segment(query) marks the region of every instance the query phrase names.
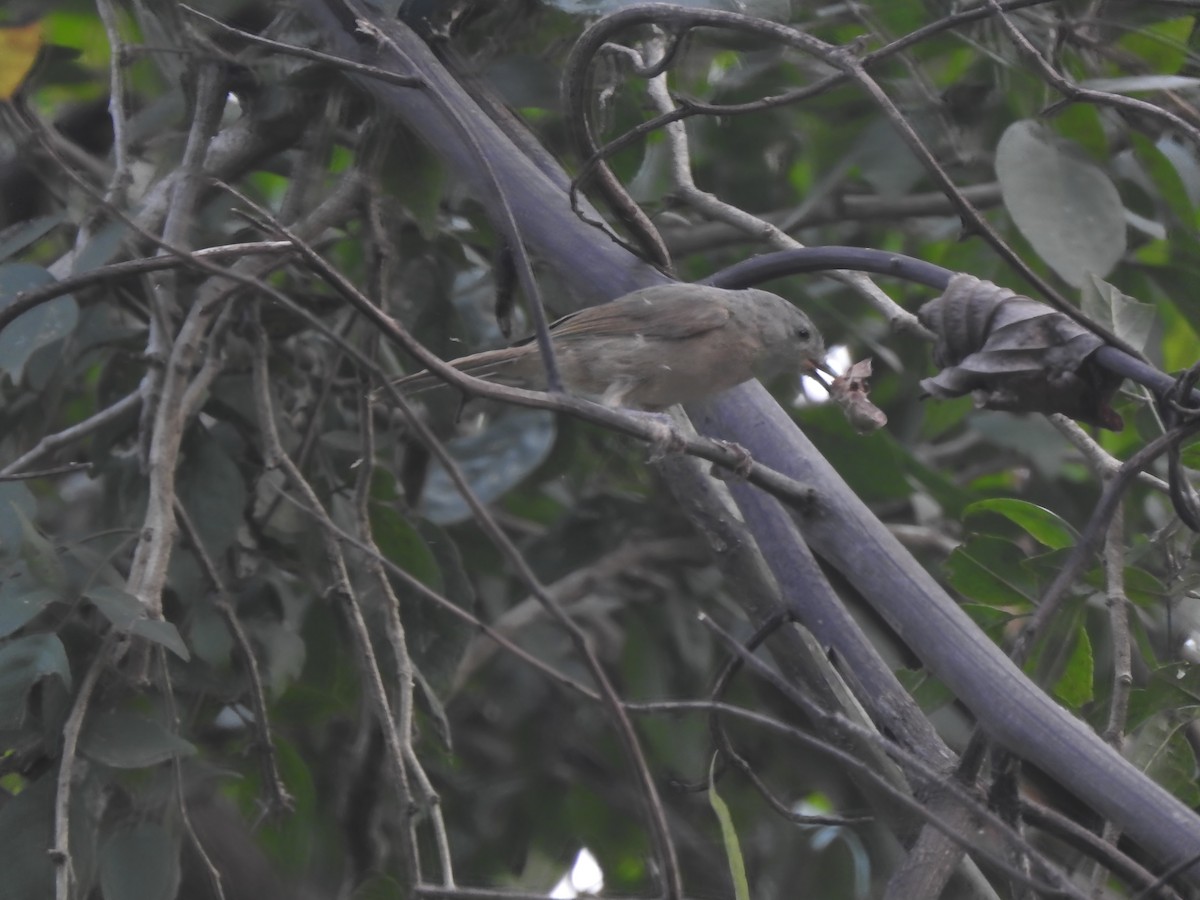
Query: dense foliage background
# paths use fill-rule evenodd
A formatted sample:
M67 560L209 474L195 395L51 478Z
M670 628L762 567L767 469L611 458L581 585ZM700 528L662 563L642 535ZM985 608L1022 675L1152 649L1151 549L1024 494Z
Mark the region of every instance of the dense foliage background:
M445 359L531 332L524 245L551 318L662 278L582 207L573 213L568 174L579 171L583 108L602 143L679 105L698 113L616 150L611 168L658 228L679 280L694 281L760 253L803 245L854 245L910 255L1039 297L1056 291L1170 374L1199 359L1200 63L1194 2L831 3L761 0L660 5L607 36L622 45L568 58L588 25L633 3L575 0L179 3L8 2L0 38L0 458L0 898L544 896L588 847L611 895L772 896L1191 896L1186 845L1196 804L1198 574L1188 527L1190 447L1172 469L1164 443L1125 480L1118 462L1188 425L1128 381L1116 401L1123 431L921 397L932 345L911 314L935 292L900 280L789 276L766 286L804 307L843 363L870 357L886 428L859 435L838 407L792 379L769 387L845 484L1000 646L1008 648L1066 564L1084 562L1022 665L1029 678L1091 732L1002 729L986 708L1026 688L1015 670L974 688L955 683L957 668L908 632L849 572L901 558L897 547L848 540L806 570L795 525L750 514L752 486L630 436L650 428L488 400L461 407L452 390L414 396L415 419L381 386L421 367L402 347L404 331ZM1137 815L1184 835L1170 848L1101 811L1108 784L1064 790L1062 773L1019 764L1045 750L1104 762L1101 739L1181 801L1149 794ZM835 593L916 702L883 722L869 677L796 604ZM727 636L746 642L767 622L775 635L759 655L780 677L738 666ZM697 9L719 9L772 27L683 27ZM1100 507L1103 546L1074 550ZM847 54L823 54L782 37L790 28ZM779 622L779 594L811 630ZM851 58L871 79L837 76ZM754 714L712 714L711 699ZM666 77L643 69L667 53Z

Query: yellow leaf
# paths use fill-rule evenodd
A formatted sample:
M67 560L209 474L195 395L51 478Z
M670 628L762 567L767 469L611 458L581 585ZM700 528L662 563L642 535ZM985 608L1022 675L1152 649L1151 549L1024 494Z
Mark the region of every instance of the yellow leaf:
M4 28L0 28L0 100L8 100L12 98L32 69L42 43L42 28L40 22L34 22L28 25Z
M710 778L708 791L710 804L718 819L725 848L734 890L735 900L750 900L751 895L737 831L728 807L717 792L714 777L717 758L714 754L709 773Z

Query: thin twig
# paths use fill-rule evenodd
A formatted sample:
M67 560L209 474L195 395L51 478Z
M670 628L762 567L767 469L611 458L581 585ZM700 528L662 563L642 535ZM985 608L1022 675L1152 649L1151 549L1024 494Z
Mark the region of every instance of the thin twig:
M627 412L561 393L535 391L502 385L468 375L451 366L429 351L399 323L361 293L342 273L332 266L299 235L273 218L269 212L226 184L228 190L249 206L275 229L289 239L313 269L356 310L375 325L386 338L414 357L419 363L463 393L527 407L564 412L614 431L657 445L667 437L684 452L712 462L770 493L801 513L810 513L818 499L816 493L806 486L752 460L737 448L728 444L678 433L665 434L662 424ZM385 383L384 388L397 406L400 395L393 385ZM357 359L364 358L357 350L343 343L343 347Z
M1055 69L1015 25L998 0L984 0L984 5L994 14L1012 43L1021 55L1041 76L1052 87L1074 102L1086 102L1109 107L1135 114L1132 118L1135 122L1137 116L1146 116L1157 120L1171 130L1184 134L1200 152L1200 130L1182 117L1152 103L1135 98L1099 90L1084 88L1070 81Z
M162 270L189 266L196 260L220 260L260 254L285 254L293 251L293 246L287 241L261 241L226 245L195 250L184 256L177 255L146 257L105 265L32 289L18 292L0 311L0 331L21 315L57 297L89 287Z
M1125 563L1124 504L1119 502L1106 533L1104 551L1105 592L1109 621L1109 637L1112 659L1112 687L1107 721L1101 736L1117 753L1122 753L1132 686L1132 645L1129 624L1129 601L1126 595L1124 572ZM1103 841L1115 847L1118 843L1121 830L1109 819L1103 826ZM1094 891L1098 897L1107 872L1097 864L1092 880Z
M304 502L291 496L280 488L278 496L326 528L330 528L339 540L367 555L375 555L390 576L402 582L405 588L479 631L485 636L571 694L597 702L601 701L599 694L539 659L515 643L502 632L484 622L446 597L434 591L406 570L389 560L348 532L331 522L324 522L319 511L311 508Z
M838 187L836 183L831 186L830 194L814 203L814 193L807 194L801 206L775 209L755 216L789 235L813 227L866 221L872 224L923 217L947 216L955 212L948 199L942 192L925 192L896 197L832 193ZM737 244L756 237L746 233L744 229L721 222L707 222L662 228L664 239L674 254L700 253ZM961 192L979 209L994 207L1000 202L999 185L993 182L961 187Z
M109 97L108 104L111 124L113 131L113 169L109 184L104 196L104 207L124 207L126 200L126 193L132 182L129 154L128 110L126 105L124 80L122 70L127 61L127 48L121 36L116 10L110 0L97 0L96 9L105 31L110 48L109 73ZM99 217L101 207L91 213L77 234L77 248L85 245L92 235L94 225Z
M739 718L784 735L800 744L834 760L845 769L853 770L869 782L886 791L911 812L945 833L960 846L1017 880L1027 880L995 852L972 842L972 832L952 829L932 814L921 802L906 794L899 792L871 766L831 742L760 712L725 703L693 700L689 701L663 701L626 704L629 711L636 714L677 713L689 711L708 713L717 712ZM1024 844L1023 839L984 805L970 790L955 779L945 779L918 757L900 748L877 733L854 724L840 714L822 710L792 688L758 658L742 649L740 644L702 613L701 621L718 636L730 651L742 657L747 667L778 688L824 731L843 734L887 748L901 766L931 784L936 783L961 803L969 807L980 823L1009 843ZM1034 884L1052 896L1064 896L1084 900L1084 895L1070 885L1063 874L1039 853L1035 857L1051 881Z
M844 48L831 45L797 29L742 14L716 10L696 9L650 2L614 12L590 27L578 40L565 67L564 83L568 101L566 109L577 149L589 161L573 184L577 187L591 173L608 171L601 159L609 153L597 149L590 127L585 94L590 61L612 33L636 25L670 23L669 28L678 31L704 26L721 27L771 38L819 59L859 85L875 103L917 159L952 202L967 227L984 238L996 253L1059 310L1074 317L1081 315L1020 257L964 196L892 100L866 70L867 56L860 60ZM689 114L725 115L747 109L699 103L687 103ZM609 195L626 193L614 177L600 182ZM1105 334L1111 343L1137 355L1113 335ZM801 92L794 93L793 101L801 98ZM665 115L655 120L662 126ZM620 197L609 196L615 205Z
M93 693L100 677L113 657L113 650L118 644L116 636L110 634L92 659L64 724L54 808L54 847L49 851L55 866L55 900L72 900L73 865L70 853L70 803L78 742Z
M154 423L148 470L149 488L145 525L131 565L128 586L153 616L161 615L161 599L176 528L173 513L176 471L185 421L180 415L182 402L213 319L240 286L221 283L226 279L266 272L274 268L275 260L240 259L231 272L214 266L222 281L210 280L198 293L175 339L167 365L163 399ZM358 195L358 180L351 174L342 180L337 188L297 226L297 231L309 235L319 234L332 223L341 219L345 211Z
M22 470L60 448L82 440L94 432L126 417L134 415L141 404L141 395L135 392L127 395L115 403L79 422L59 432L42 437L33 448L0 469L0 476L17 476Z
M93 464L89 462L73 462L45 469L27 471L18 474L0 475L0 482L23 481L51 477L83 471L90 471Z
M720 221L754 235L779 250L795 249L804 246L767 221L742 210L697 187L691 169L690 151L685 127L682 122L674 122L665 126L674 192L680 200L691 205L710 218ZM902 308L861 272L837 271L828 273L831 277L846 284L864 296L897 331L920 332L922 328L915 315ZM667 88L667 77L664 71L648 81L647 89L651 102L662 112L670 112L674 107L674 101ZM661 46L661 38L649 42L649 61L659 67L668 59Z
M1110 700L1108 721L1102 736L1118 753L1122 751L1132 687L1132 641L1130 631L1129 600L1126 594L1124 573L1125 553L1123 518L1123 504L1118 504L1106 536L1105 556L1106 602L1108 608L1112 650L1112 696Z
M185 791L183 766L179 755L174 755L171 760L173 785L175 790L177 807L187 836L203 865L216 900L226 900L221 873L209 854L194 827ZM166 662L165 648L157 647L155 654L155 660L162 678L162 695L165 708L173 727L177 730L180 724L180 718L169 667Z
M403 87L422 87L426 83L421 78L401 75L385 68L358 63L341 57L289 43L277 41L249 31L233 27L186 4L180 4L181 10L205 21L214 27L243 41L268 48L278 53L306 59Z
M395 688L395 737L410 767L419 764L413 745L413 717L414 665L409 652L404 625L400 615L400 602L379 561L382 555L375 543L369 507L375 464L374 418L371 414L369 399L365 392L359 396L358 409L360 424L361 460L356 472L354 491L354 524L360 539L374 551L365 555L366 571L381 594L389 647L396 670ZM401 836L399 855L406 886L410 890L423 880L414 810L418 808L413 798L407 768L400 770L400 818ZM438 851L444 884L454 885L449 848L439 840ZM436 793L423 798L430 803L436 802Z
M487 535L513 567L527 587L567 633L588 667L642 787L642 794L668 897L674 898L682 896L681 877L675 852L658 792L633 729L621 707L619 699L585 634L550 597L520 552L496 523L473 491L457 464L402 395L389 385L393 401L417 436L438 459ZM430 354L390 317L364 297L336 270L331 267L305 243L279 225L285 235L297 242L297 248L328 282L382 329L385 336L396 341L424 362L428 361L452 378L458 373ZM508 389L518 394L534 395L538 393ZM292 466L285 455L279 464ZM256 211L261 215L267 212L256 206Z
M1054 836L1100 863L1106 869L1132 886L1144 888L1155 883L1157 876L1117 847L1103 840L1083 825L1051 807L1034 802L1023 796L1020 800L1020 817L1029 824ZM1180 900L1180 895L1169 886L1161 885L1155 900Z
M220 71L215 62L202 62L195 73L194 111L179 169L180 173L173 185L166 213L158 255L169 255L168 247L186 247L196 218L195 213L202 185L200 177L206 152L213 135L218 130L225 99ZM139 447L144 465L148 465L158 411L168 377L162 365L155 365L153 361L165 361L172 353L172 336L184 307L178 296L178 282L175 271L167 269L158 278L149 278L150 315L145 354L149 364L138 387L143 399L139 426Z
M311 58L318 54L323 61L366 77L377 78L387 82L424 91L426 97L439 108L464 142L470 147L496 203L497 224L504 234L529 306L537 341L551 390L561 389L561 379L538 284L533 274L533 267L504 186L469 119L437 90L425 90L428 86L423 79L401 76L370 67L370 71L359 71L360 66L350 61L258 37L222 24L186 6L187 11L206 19L243 38L258 43L267 43L276 51ZM381 46L385 46L411 69L416 68L400 44L378 24L360 18L357 22L358 29L369 36Z
M214 592L214 605L223 618L236 646L249 683L250 702L255 716L253 721L263 780L267 788L269 812L274 815L294 809L294 800L286 788L279 768L260 670L249 638L235 610L227 587L199 532L183 504L176 498L175 513L198 561Z
M1047 417L1051 424L1078 450L1097 477L1103 482L1117 474L1121 469L1123 464L1121 460L1111 455L1075 421L1061 414L1055 413ZM1135 477L1138 482L1164 494L1169 493L1169 485L1164 480L1142 469Z
M1042 595L1034 612L1015 641L1009 656L1018 665L1023 664L1037 637L1041 635L1060 607L1069 589L1081 572L1106 529L1126 490L1135 476L1172 445L1180 442L1200 428L1200 423L1179 427L1156 438L1131 456L1105 484L1102 494L1077 542L1050 585Z
M361 662L363 680L386 748L392 785L398 800L397 809L404 825L415 812L407 787L406 759L370 635L357 595L351 583L348 566L339 542L336 528L313 488L294 464L281 442L275 422L275 412L271 396L268 363L269 345L267 335L259 320L256 305L254 327L255 350L252 362L253 390L263 453L267 469L279 469L301 495L305 504L318 519L332 582L327 589L336 597L352 634Z

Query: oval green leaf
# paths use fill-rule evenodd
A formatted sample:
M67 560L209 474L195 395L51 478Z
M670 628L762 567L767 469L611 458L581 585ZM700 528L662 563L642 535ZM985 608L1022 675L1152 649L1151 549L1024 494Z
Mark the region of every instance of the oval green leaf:
M100 884L104 900L171 900L176 897L180 883L180 867L179 840L168 833L162 826L152 822L142 822L113 834L104 845L100 859Z
M97 713L87 718L80 742L80 749L89 758L114 768L133 769L148 767L176 757L192 755L197 751L193 745L169 731L159 723L146 717L123 711Z
M1054 694L1070 708L1077 710L1094 698L1094 664L1092 648L1086 629L1081 627L1078 631L1075 642L1063 673L1054 687Z
M984 512L996 513L1009 519L1042 544L1053 549L1063 549L1074 545L1076 541L1076 531L1059 516L1049 510L1027 501L1010 498L994 498L971 503L964 511L964 518Z
M1063 138L1042 123L1024 119L1009 125L996 148L995 167L1004 203L1019 231L1048 265L1072 286L1081 287L1088 273L1105 277L1127 251L1124 206L1111 178L1075 144Z
M40 305L19 316L0 332L0 369L8 373L14 382L20 382L27 362L34 352L69 335L78 321L78 306L70 294L58 297ZM0 308L8 306L21 292L53 283L56 279L44 268L26 263L11 263L0 267Z
M37 634L15 640L0 648L0 728L18 728L25 719L27 695L34 685L43 678L58 677L69 690L71 682L70 668L65 649L55 634Z

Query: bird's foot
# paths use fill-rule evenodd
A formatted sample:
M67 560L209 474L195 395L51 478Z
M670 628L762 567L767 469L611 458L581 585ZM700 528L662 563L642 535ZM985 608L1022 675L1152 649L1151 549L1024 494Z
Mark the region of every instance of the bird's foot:
M749 451L737 442L719 440L715 442L720 444L732 452L736 458L732 468L721 467L714 465L712 473L715 477L724 478L731 474L742 480L748 479L753 469L754 461Z
M631 410L631 414L651 426L652 433L650 438L651 452L648 462L658 462L668 456L683 453L687 445L687 441L670 416L666 413Z

